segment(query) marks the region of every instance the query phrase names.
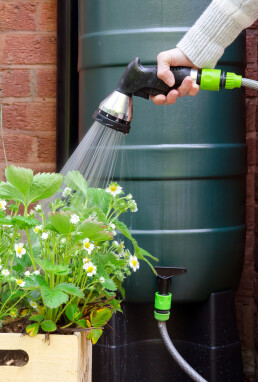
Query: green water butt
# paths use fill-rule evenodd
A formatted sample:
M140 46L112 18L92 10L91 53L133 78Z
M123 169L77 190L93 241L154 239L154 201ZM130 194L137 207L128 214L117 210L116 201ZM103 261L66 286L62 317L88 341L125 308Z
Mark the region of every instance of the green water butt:
M171 106L156 106L152 102L134 97L133 101L134 113L131 130L119 152L115 176L127 193L132 193L138 203L139 213L128 215L126 222L141 246L160 259L159 265L187 268L187 274L173 279L173 302L193 302L206 300L211 292L237 288L240 279L245 246L245 184L246 162L245 127L245 104L243 91L237 89L216 92L202 91L195 97L184 97ZM158 52L174 47L179 40L210 2L198 1L193 8L191 0L178 2L168 1L113 1L80 0L79 58L80 103L79 107L80 133L82 137L93 122L91 116L102 100L114 90L126 65L135 57L139 56L143 65L155 65ZM126 284L126 297L129 302L153 302L155 287L155 278L147 266L142 264L140 270L133 274ZM219 63L219 69L241 74L243 70L245 38L242 34L226 51Z

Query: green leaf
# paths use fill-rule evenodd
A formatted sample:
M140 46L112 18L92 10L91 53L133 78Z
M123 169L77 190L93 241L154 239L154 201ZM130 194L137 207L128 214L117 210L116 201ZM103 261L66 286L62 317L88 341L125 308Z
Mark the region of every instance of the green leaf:
M60 264L61 265L56 264L56 265L47 260L42 260L38 258L34 261L46 272L48 272L57 275L66 275L70 273L71 272L71 268L70 270L69 266Z
M24 198L21 192L12 185L9 183L1 182L0 185L0 197L1 199L17 201L23 203L24 205Z
M26 217L18 215L19 216L14 216L10 221L11 223L19 229L24 230L27 228L31 228L37 226L39 223L40 222L36 219L30 217Z
M65 309L65 313L68 319L72 322L75 320L76 314L78 310L78 308L76 304L71 304Z
M33 323L35 324L31 324L26 327L26 331L27 333L30 337L34 337L38 332L39 328L39 323Z
M39 275L32 275L28 277L26 277L25 282L25 287L24 285L23 289L38 289L42 287L44 287L48 288L48 284L47 283L43 277Z
M105 231L106 226L99 222L95 222L86 220L85 221L81 223L78 227L78 233L77 237L86 238L86 237L93 241L101 242L104 241L112 240L113 236L111 232L109 232Z
M93 188L89 188L87 192L88 202L88 207L97 207L102 210L105 214L108 212L109 207L112 196L104 190L100 189L100 190Z
M26 254L21 257L23 258L17 258L15 259L15 263L13 267L14 270L19 273L24 273L25 269L31 266L31 260L28 254L26 252Z
M112 316L112 311L108 308L102 308L91 312L90 317L91 321L91 325L94 327L101 327L105 325L109 320Z
M34 176L33 181L31 185L29 198L28 203L32 203L37 201L41 199L45 199L50 197L56 193L59 189L61 185L63 180L63 176L61 174L51 173L39 173Z
M123 312L121 308L120 303L115 299L113 299L107 302L117 311Z
M76 320L75 323L80 327L84 328L88 328L87 323L85 319L79 319L81 320Z
M44 330L46 332L52 332L56 330L57 328L55 323L51 320L43 320L45 321L41 322L41 326L42 330Z
M87 336L87 339L92 341L92 343L93 345L97 343L98 340L102 334L102 329L92 329Z
M55 289L60 290L70 295L76 296L82 298L84 297L84 293L82 292L80 288L75 285L71 283L61 283L55 287Z
M5 174L6 178L9 183L13 185L16 189L18 189L24 197L25 199L33 180L33 171L30 169L23 168L21 167L17 167L13 165L6 167Z
M33 315L29 317L30 322L31 321L35 321L39 323L44 319L44 316L42 315Z
M74 225L70 222L72 213L70 211L68 212L60 211L62 212L53 212L49 214L49 219L51 223L58 232L66 235L75 230L75 229Z
M105 282L102 285L107 289L111 291L113 291L117 290L117 287L115 283L109 278L105 278Z
M6 291L2 293L1 294L1 302L2 304L5 303L6 300L9 299L9 302L15 299L17 299L18 300L21 296L25 294L26 293L22 290L18 290L12 294L13 293L9 290Z
M76 191L81 191L86 197L87 191L87 187L88 189L87 183L85 179L79 171L69 171L65 177L64 180L64 182L67 186Z
M124 223L117 220L114 223L117 229L126 237L134 244L137 244L136 240L133 238L130 232L130 231Z
M55 288L52 290L48 287L42 287L41 290L41 294L44 304L45 305L53 309L58 307L64 303L66 303L68 300L68 295L62 291Z

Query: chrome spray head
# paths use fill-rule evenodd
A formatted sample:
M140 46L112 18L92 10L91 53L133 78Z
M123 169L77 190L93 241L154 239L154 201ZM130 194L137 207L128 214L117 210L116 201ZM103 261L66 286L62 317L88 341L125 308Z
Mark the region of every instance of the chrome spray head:
M132 97L115 90L107 97L100 103L98 110L96 110L92 117L98 122L105 126L109 127L117 131L123 132L125 134L129 133L130 127L130 122L133 116L133 112Z
M97 111L93 114L93 118L100 123L113 129L127 134L130 129L130 123L133 116L132 95L148 99L150 95L167 94L173 88L179 87L186 76L192 75L192 68L177 67L171 68L175 78L175 85L171 88L157 77L157 67L146 67L142 66L138 57L137 57L128 64L115 90L106 98L101 102ZM195 69L194 72L195 77L197 76L197 72Z

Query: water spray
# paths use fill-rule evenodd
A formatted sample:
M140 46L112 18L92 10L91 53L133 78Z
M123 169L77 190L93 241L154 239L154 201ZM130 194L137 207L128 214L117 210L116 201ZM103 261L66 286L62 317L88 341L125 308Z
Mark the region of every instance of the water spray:
M132 96L138 96L149 100L150 94L154 96L160 94L167 95L171 90L179 87L187 76L190 76L196 84L200 85L200 89L205 90L217 91L221 89L229 89L240 88L242 86L258 90L258 81L242 78L242 76L229 72L222 71L219 69L195 69L188 67L170 67L175 79L175 83L173 87L169 87L167 84L157 77L157 67L145 67L141 64L140 59L136 56L128 65L123 73L115 90L106 98L101 102L97 111L93 114L93 118L99 123L112 129L123 133L128 134L130 130L130 123L133 117L133 107Z

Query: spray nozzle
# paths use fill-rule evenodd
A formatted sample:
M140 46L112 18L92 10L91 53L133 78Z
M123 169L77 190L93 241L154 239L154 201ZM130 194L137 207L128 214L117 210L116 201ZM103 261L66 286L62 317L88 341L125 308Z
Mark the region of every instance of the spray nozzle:
M167 95L171 89L178 88L182 83L185 77L190 76L199 85L201 89L206 90L232 89L236 87L241 87L241 79L243 78L232 73L223 72L219 69L205 69L199 70L188 67L171 67L175 80L174 86L170 87L164 82L157 77L157 67L146 67L141 64L140 59L136 56L128 65L124 71L115 90L105 99L100 104L98 109L93 115L94 119L104 125L113 129L127 134L130 129L130 125L133 115L132 95L148 99L150 95L154 96L160 94Z
M172 267L154 267L157 273L157 285L159 291L155 293L155 302L154 306L155 306L154 316L156 320L163 321L167 321L169 318L172 298L172 294L168 292L171 285L172 277L184 274L188 271L184 268Z

